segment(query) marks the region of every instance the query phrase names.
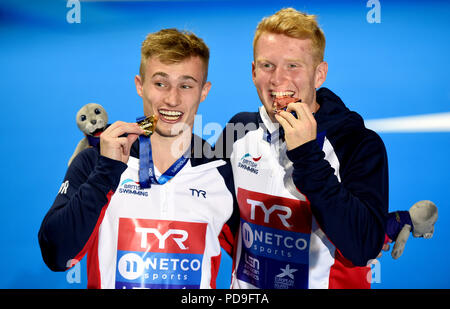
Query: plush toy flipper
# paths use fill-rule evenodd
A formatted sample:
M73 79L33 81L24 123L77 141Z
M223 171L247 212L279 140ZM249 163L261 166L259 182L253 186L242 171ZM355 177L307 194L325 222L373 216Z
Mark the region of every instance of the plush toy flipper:
M69 167L75 157L83 150L89 147L89 144L87 138L84 138L80 140L77 146L68 163L68 165Z
M408 224L405 224L398 235L395 241L391 254L394 259L398 259L402 254L404 250L407 241L411 232L412 227Z

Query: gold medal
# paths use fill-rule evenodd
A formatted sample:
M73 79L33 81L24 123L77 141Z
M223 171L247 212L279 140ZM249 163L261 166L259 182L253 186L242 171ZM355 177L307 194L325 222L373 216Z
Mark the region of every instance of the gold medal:
M156 125L158 119L156 115L152 115L142 120L137 122L137 124L146 132L144 133L146 136L150 136L154 132Z

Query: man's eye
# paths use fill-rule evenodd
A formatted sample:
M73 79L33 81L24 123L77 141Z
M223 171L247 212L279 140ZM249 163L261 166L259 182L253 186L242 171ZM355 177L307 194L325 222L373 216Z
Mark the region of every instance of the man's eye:
M166 86L162 83L160 82L156 82L154 83L156 87L164 87Z
M287 68L290 69L300 69L304 68L304 64L300 63L291 63L287 65Z
M274 67L274 65L270 63L261 63L260 66L262 70L272 70Z
M190 89L193 87L189 85L181 85L181 88L184 89Z

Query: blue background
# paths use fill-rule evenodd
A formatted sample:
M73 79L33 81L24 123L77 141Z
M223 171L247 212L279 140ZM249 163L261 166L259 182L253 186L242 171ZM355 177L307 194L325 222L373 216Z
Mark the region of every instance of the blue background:
M255 111L260 104L251 80L252 40L255 28L260 19L288 6L317 15L327 38L326 59L329 64L328 78L324 85L338 94L350 108L356 110L366 119L450 112L449 61L450 2L446 1L381 1L381 23L368 24L366 1L215 1L81 2L81 23L68 24L66 1L22 1L0 0L0 91L1 109L0 134L2 171L0 203L2 208L0 218L1 266L0 288L86 288L85 261L82 261L80 283L67 283L66 273L53 273L43 264L37 239L39 225L57 193L64 176L68 160L82 136L76 125L75 116L80 107L90 102L102 104L109 113L110 123L117 120L132 121L142 114L142 103L136 92L133 79L138 70L140 59L140 45L147 33L171 26L192 31L204 39L211 49L210 77L213 87L206 101L199 106L203 126L212 122L224 125L231 116L240 111ZM434 237L430 240L410 238L403 256L394 261L386 252L379 260L375 288L446 288L450 287L449 238L449 164L450 132L380 133L388 151L390 175L390 210L407 209L415 202L422 199L432 199L440 209ZM224 254L217 287L228 288L231 268L230 259Z

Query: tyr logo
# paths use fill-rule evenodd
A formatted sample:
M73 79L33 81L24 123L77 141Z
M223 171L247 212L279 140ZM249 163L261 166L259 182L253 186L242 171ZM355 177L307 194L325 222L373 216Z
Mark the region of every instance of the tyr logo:
M202 190L201 190L190 188L192 196L200 197L201 196L206 199L206 191Z
M281 213L277 213L278 216L284 226L288 228L293 226L286 221L291 217L292 213L292 211L289 207L285 206L277 205L272 205L271 207L267 208L263 202L258 201L250 199L247 199L247 203L251 205L250 219L255 221L255 215L256 209L257 207L261 208L264 214L264 221L265 223L269 223L269 219L271 214L275 211L278 210L278 212L283 212Z
M58 194L67 194L67 190L69 186L69 180L66 180L66 181L62 183L58 192Z
M171 237L176 243L181 250L186 250L188 249L184 244L188 237L188 232L184 230L176 229L169 229L165 234L161 234L159 230L155 228L136 227L135 230L138 233L142 233L141 238L141 248L147 248L147 234L154 234L158 238L159 244L159 249L165 249L165 245L166 239L171 235L175 235ZM175 237L176 234L179 237Z
M305 202L298 199L288 198L281 196L267 194L248 190L238 187L237 192L237 199L239 206L241 219L253 224L277 229L303 233L311 233L312 216L311 211L309 206L309 202Z

